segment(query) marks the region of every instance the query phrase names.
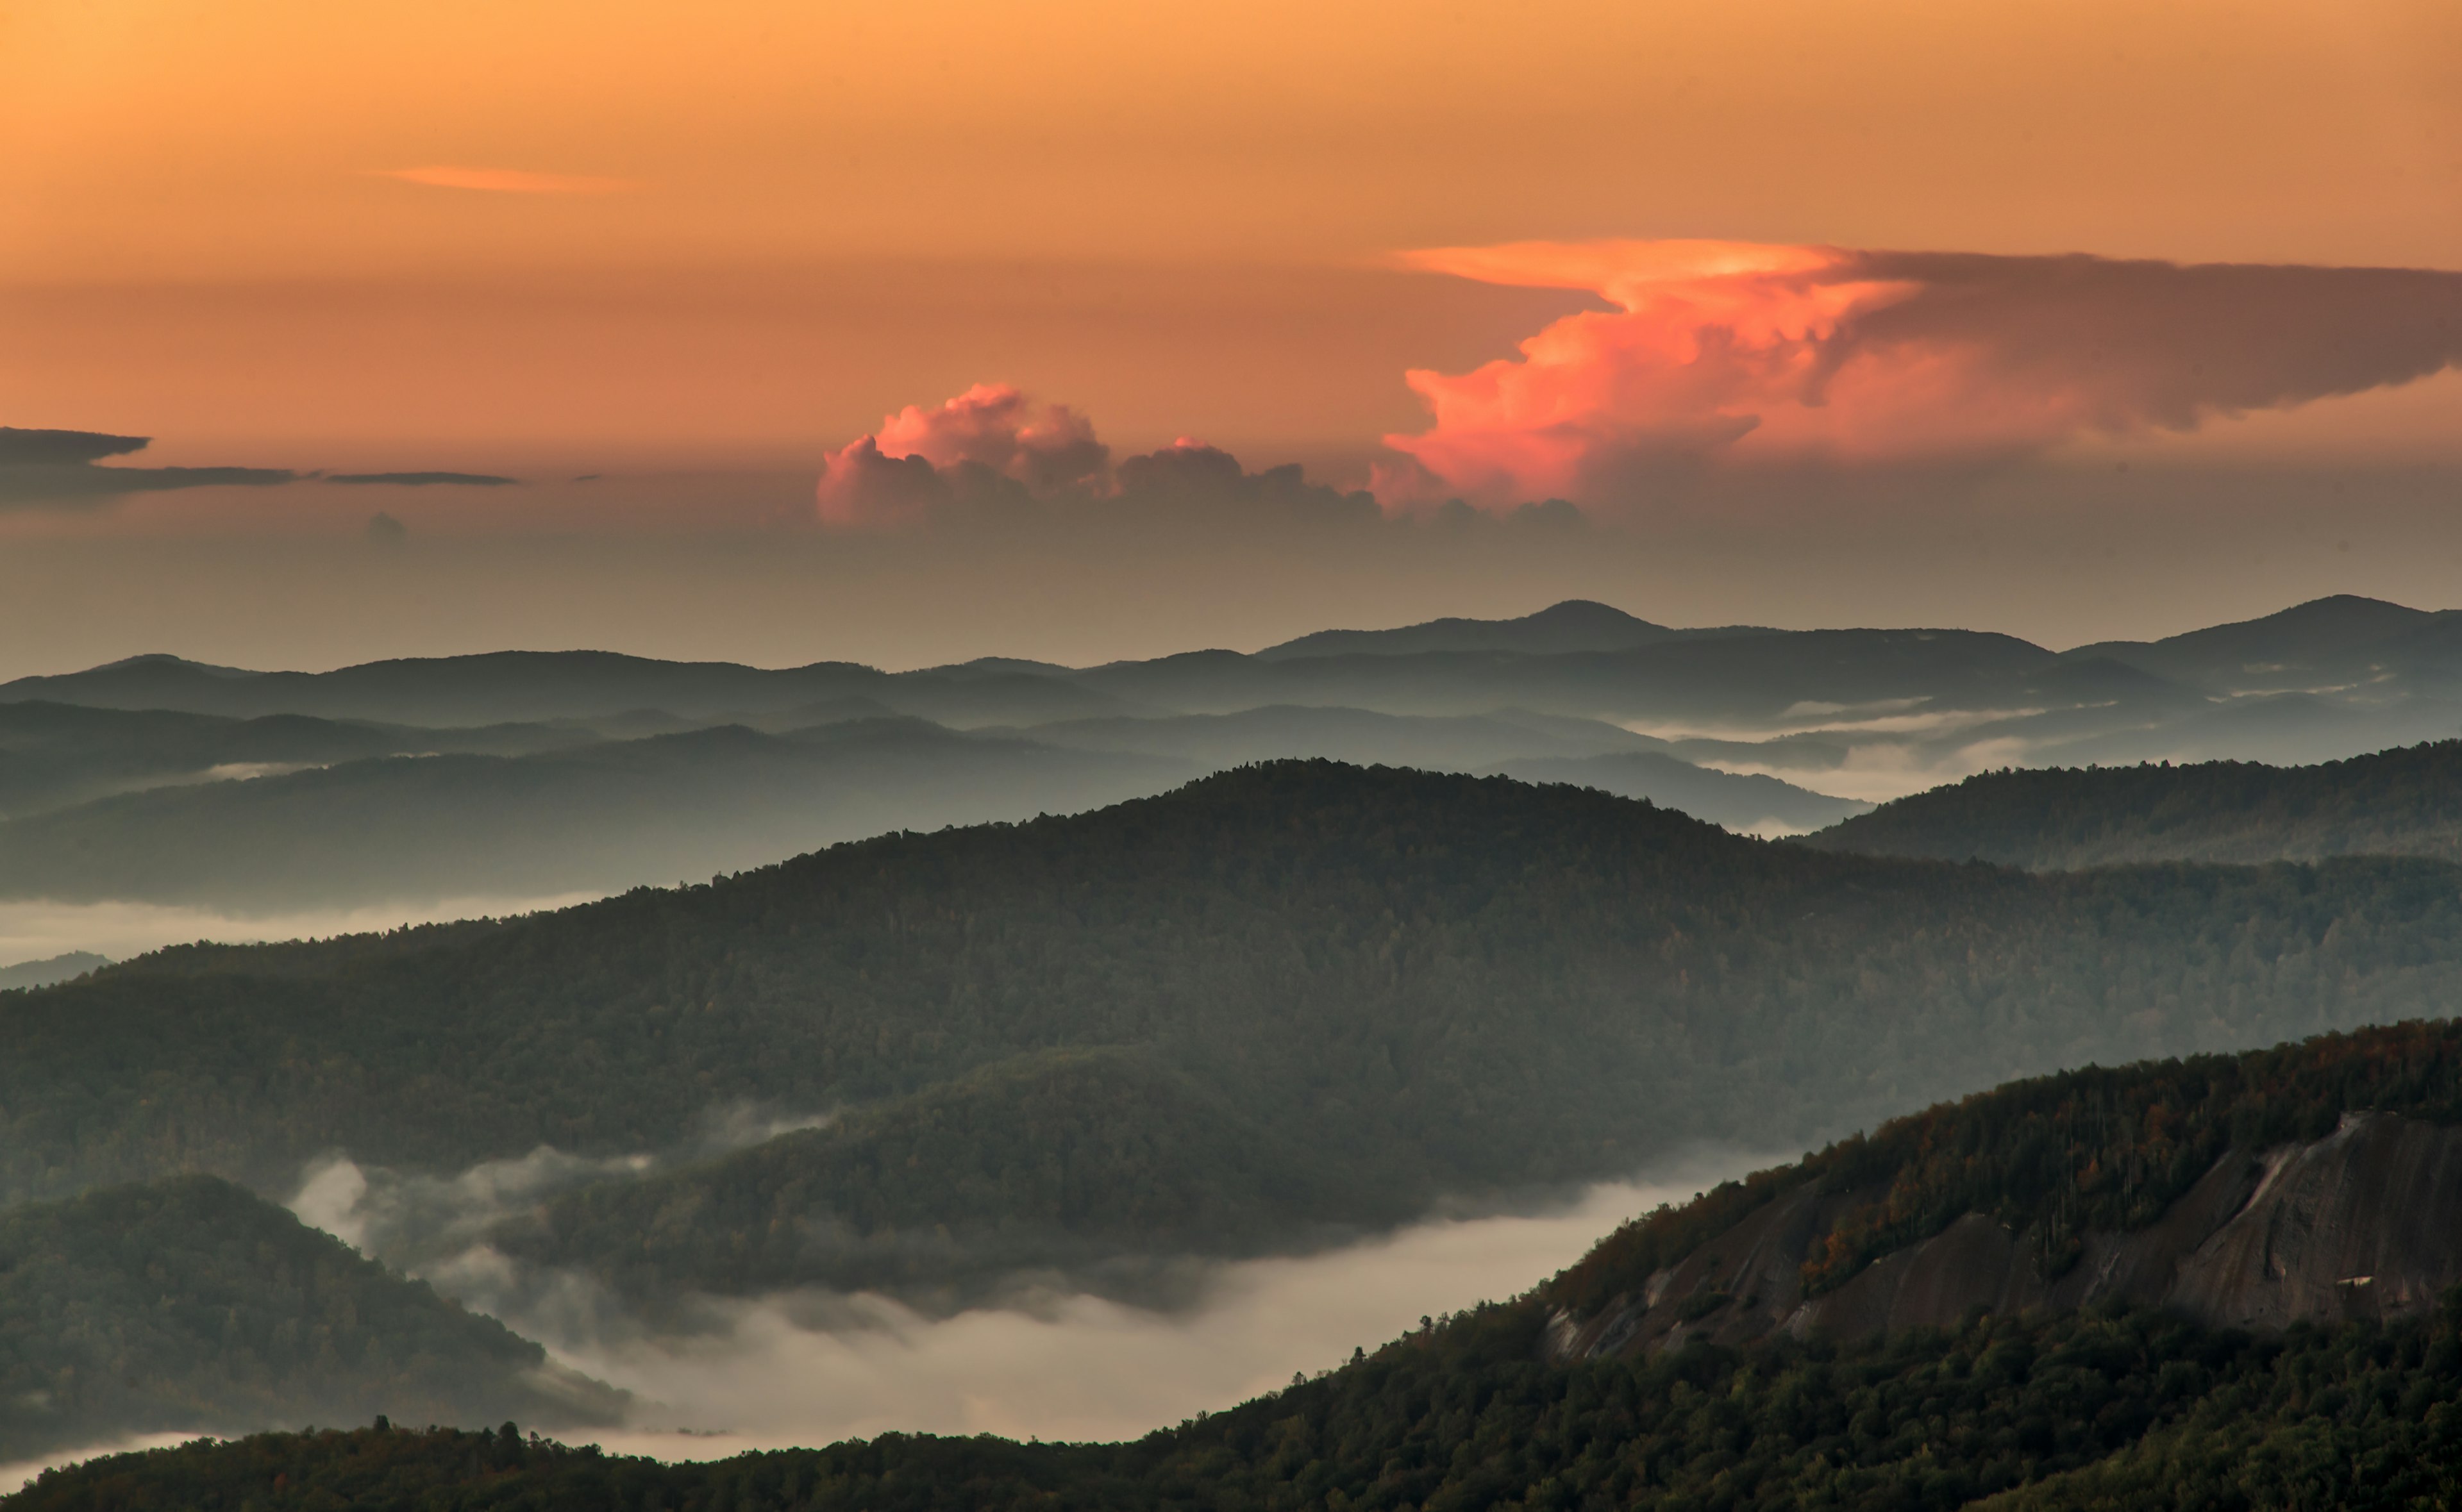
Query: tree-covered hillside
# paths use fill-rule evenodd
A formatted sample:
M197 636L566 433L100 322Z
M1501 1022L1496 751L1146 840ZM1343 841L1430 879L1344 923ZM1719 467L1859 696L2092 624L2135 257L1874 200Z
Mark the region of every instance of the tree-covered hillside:
M1953 860L1976 859L2034 869L2065 869L2172 860L2249 864L2362 854L2406 854L2462 861L2462 741L2448 740L2309 767L2281 767L2243 762L1993 771L1898 800L1807 837L1804 843L1825 850Z
M522 1437L512 1422L494 1432L373 1430L260 1436L110 1458L50 1473L0 1506L10 1512L170 1512L194 1506L555 1512L658 1507L678 1512L982 1512L1054 1508L1277 1512L1312 1507L1385 1512L1647 1506L1717 1512L1839 1507L1936 1512L1977 1503L2007 1509L2405 1509L2448 1506L2462 1490L2462 1320L2451 1306L2433 1320L2255 1338L2145 1312L1985 1318L1852 1347L1783 1340L1739 1350L1699 1344L1675 1354L1550 1367L1537 1357L1543 1322L1528 1306L1485 1307L1398 1341L1332 1373L1128 1444L1063 1445L905 1435L675 1466Z
M623 1402L612 1390L550 1368L542 1349L356 1254L339 1242L227 1182L196 1176L0 1211L0 1461L128 1434L185 1430L246 1431L272 1424L364 1420L382 1411L411 1421L485 1421L513 1414L569 1424L611 1423Z
M1403 1201L1624 1173L1682 1140L1802 1146L1919 1102L2059 1066L2235 1046L2439 1011L2462 990L2462 870L2386 859L2252 870L2175 868L2057 876L1831 854L1741 839L1677 814L1587 790L1309 763L1251 767L1095 814L854 843L701 887L633 895L549 916L323 944L184 948L1 1001L0 1189L16 1199L196 1168L287 1194L307 1159L338 1147L364 1163L437 1171L549 1145L589 1155L675 1147L715 1111L744 1104L810 1114L908 1096L1026 1051L1131 1046L1327 1163L1327 1176L1383 1187ZM1153 1148L1155 1185L1241 1182L1226 1151L1199 1142ZM1285 1223L1313 1222L1319 1210L1292 1201Z
M2088 1232L2126 1232L2155 1222L2232 1149L2250 1152L2327 1136L2347 1112L2392 1112L2440 1125L2462 1123L2462 1022L2442 1020L2372 1027L2255 1051L2072 1070L2020 1081L1887 1122L1789 1164L1723 1185L1683 1208L1664 1207L1619 1229L1542 1290L1550 1305L1583 1315L1642 1289L1651 1276L1698 1249L1785 1191L1809 1183L1843 1198L1825 1233L1815 1233L1802 1274L1807 1294L1834 1288L1877 1258L1938 1234L1967 1213L1983 1214L2038 1240L2038 1263L2053 1275L2077 1261Z
M820 1128L788 1134L714 1162L635 1182L605 1182L565 1195L489 1236L498 1249L517 1260L588 1272L634 1301L659 1303L694 1290L747 1294L815 1284L889 1290L951 1308L982 1298L966 1285L1027 1267L1065 1267L1085 1284L1141 1297L1174 1278L1141 1264L1190 1254L1241 1255L1269 1245L1337 1240L1414 1216L1415 1193L1370 1183L1337 1156L1294 1139L1142 1049L1031 1051L901 1098L867 1106Z
M2041 1218L2063 1187L2112 1224L2145 1223L2161 1202L2086 1174L2224 1136L2246 1145L2312 1134L2361 1110L2450 1121L2462 1116L2462 1026L2445 1022L2332 1036L2250 1054L2080 1071L2015 1086L1902 1120L1772 1177L1732 1185L1623 1229L1579 1264L1521 1297L1447 1317L1290 1388L1127 1443L1065 1445L901 1436L671 1467L497 1432L363 1430L200 1443L53 1472L6 1505L11 1512L190 1507L835 1509L1024 1508L1579 1508L1641 1504L1709 1509L1846 1507L1948 1509L1986 1501L2004 1508L2442 1507L2462 1490L2462 1292L2399 1322L2300 1323L2274 1334L2219 1329L2146 1307L1969 1313L1950 1326L1851 1336L1777 1330L1746 1344L1698 1332L1661 1349L1568 1354L1560 1345L1559 1314L1713 1238L1776 1186L1819 1177L1889 1193L1955 1191L1951 1203ZM2407 1194L2386 1189L2370 1220L2399 1224Z

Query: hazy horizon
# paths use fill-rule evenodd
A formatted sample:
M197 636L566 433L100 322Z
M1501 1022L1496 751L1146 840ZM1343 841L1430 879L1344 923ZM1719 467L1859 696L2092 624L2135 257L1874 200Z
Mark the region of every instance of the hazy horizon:
M262 670L321 670L378 659L508 650L608 650L661 659L782 666L847 659L896 672L998 655L1083 666L1215 648L1251 651L1319 630L1386 628L1443 617L1515 618L1568 598L1592 599L1671 627L1966 629L2009 634L2056 650L2105 639L2152 639L2343 593L2439 610L2462 563L2462 517L2446 508L2462 470L2399 469L2369 493L2344 475L2192 475L2201 507L2167 515L2141 503L2169 480L2144 469L2070 473L2091 508L2022 496L1971 522L1928 516L1882 526L1786 513L1774 520L1686 522L1658 537L1626 527L1436 521L1295 527L1264 533L1197 530L1123 543L1090 543L1082 531L969 541L843 538L763 529L672 536L616 529L527 530L502 521L486 531L430 525L424 498L383 502L409 538L371 543L361 513L280 530L203 533L177 520L164 537L68 531L17 540L0 561L0 679L71 672L146 653ZM119 601L111 616L77 613L106 582ZM2311 495L2339 501L2328 515L2306 507Z
M2462 1097L2462 11L2452 0L2032 0L1775 7L1539 0L811 4L640 0L31 0L0 17L0 1503L41 1463L307 1422L521 1424L672 1461L896 1434L1171 1441L1163 1453L919 1441L667 1477L629 1465L628 1507L862 1501L865 1455L912 1500L1018 1496L1358 1505L1979 1495L2219 1458L2209 1411L2272 1367L2214 1329L2395 1315L2462 1282L2462 1240L2395 1256L2449 1194L2313 1181L2362 1114L2436 1125ZM185 1447L123 1464L164 1503L493 1497L557 1504L613 1482L528 1439L365 1434ZM2256 1150L2275 1229L2345 1237L2192 1291L2235 1264L2223 1194ZM2113 1301L2188 1309L2090 1389L2048 1370ZM2349 1366L2357 1400L2420 1404L2408 1346ZM1386 1354L1424 1316L1512 1300ZM2327 1357L2295 1329L2283 1380ZM1667 1223L1593 1246L1662 1200Z

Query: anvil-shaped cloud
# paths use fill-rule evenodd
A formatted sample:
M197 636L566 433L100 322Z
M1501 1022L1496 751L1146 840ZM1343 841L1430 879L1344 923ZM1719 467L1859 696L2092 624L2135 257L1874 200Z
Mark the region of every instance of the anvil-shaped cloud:
M2462 274L2427 270L2163 263L2086 257L1903 252L1703 241L1618 241L1438 248L1405 254L1406 266L1501 285L1589 290L1616 308L1565 316L1520 345L1521 355L1457 376L1415 370L1406 377L1434 415L1429 430L1385 438L1404 458L1379 468L1374 490L1390 509L1460 497L1490 508L1550 496L1613 508L1670 468L1763 464L1851 466L2024 456L2085 435L2192 429L2206 419L2409 381L2462 360Z

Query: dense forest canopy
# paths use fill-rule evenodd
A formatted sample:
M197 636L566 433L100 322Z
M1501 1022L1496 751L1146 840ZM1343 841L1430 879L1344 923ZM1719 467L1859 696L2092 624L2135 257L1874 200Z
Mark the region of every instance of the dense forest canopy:
M420 1420L484 1421L511 1413L573 1425L613 1422L623 1404L617 1393L550 1367L540 1347L383 1268L264 1200L214 1177L190 1177L0 1211L0 1461L137 1433L358 1420L387 1410Z
M2462 861L2462 741L2447 740L2308 767L2281 767L2238 761L1992 771L1900 799L1805 838L1804 843L1825 850L1955 860L1975 859L2033 869L2068 869L2169 860L2247 863L2361 854L2406 854Z
M2078 1187L2103 1223L2142 1223L2161 1197L2077 1182L2080 1169L2134 1152L2153 1170L2163 1147L2310 1137L2357 1110L2462 1119L2462 1026L2445 1022L2336 1035L2234 1057L2205 1057L2042 1077L1900 1120L1782 1172L1728 1186L1619 1231L1578 1265L1523 1296L1438 1320L1311 1380L1129 1443L1063 1445L904 1436L671 1466L497 1431L383 1426L209 1441L53 1471L6 1505L12 1509L290 1507L799 1509L1077 1506L1107 1508L1567 1508L1596 1506L1954 1508L1993 1497L2005 1508L2413 1506L2441 1504L2462 1487L2462 1292L2419 1317L2250 1335L2143 1307L1968 1316L1954 1326L1852 1340L1775 1334L1742 1347L1695 1340L1661 1351L1564 1360L1548 1346L1550 1318L1719 1231L1777 1180L1837 1179L2015 1213Z
M2152 1311L1987 1318L1849 1348L1782 1340L1739 1350L1704 1345L1654 1358L1548 1366L1536 1357L1542 1320L1528 1305L1482 1307L1395 1342L1329 1374L1124 1445L1061 1445L904 1435L674 1466L523 1436L513 1421L492 1432L373 1428L209 1441L54 1470L0 1506L11 1512L156 1512L206 1507L633 1512L983 1512L1056 1507L1242 1512L1318 1506L1371 1512L1572 1509L1640 1504L1712 1512L1841 1507L1942 1512L1993 1497L2006 1509L2408 1508L2449 1505L2462 1481L2462 1307L2394 1328L2302 1328L2274 1340L2203 1328Z
M1296 1236L1328 1217L1327 1193L1380 1192L1353 1220L1372 1222L1450 1191L1499 1191L1626 1173L1685 1140L1805 1146L1920 1102L2063 1065L2223 1048L2440 1010L2462 987L2462 870L2384 858L2252 869L2170 867L2057 876L1820 853L1742 839L1676 814L1587 790L1310 762L1249 767L1095 814L854 843L700 887L636 894L552 915L323 944L185 948L0 1002L12 1054L0 1065L0 1188L17 1199L200 1167L287 1195L308 1158L337 1148L367 1164L443 1171L547 1145L594 1155L674 1147L715 1111L745 1105L813 1114L911 1097L1024 1055L1124 1047L1291 1147L1319 1153L1304 1180L1242 1168L1212 1137L1104 1146L1098 1112L1038 1093L980 1127L1070 1134L1117 1190L1244 1192L1238 1208ZM813 1219L866 1211L861 1167L831 1156L797 1199ZM754 1183L713 1174L745 1214L780 1199L792 1160ZM953 1195L932 1221L983 1230L1017 1217ZM954 1170L990 1170L982 1153L939 1146Z
M984 1301L983 1288L1020 1269L1067 1268L1081 1285L1146 1300L1172 1301L1166 1288L1188 1280L1170 1261L1189 1253L1228 1256L1345 1239L1415 1216L1412 1192L1371 1181L1334 1155L1296 1139L1139 1048L1032 1052L714 1160L637 1181L606 1181L562 1195L491 1230L488 1242L515 1261L592 1274L637 1306L703 1291L748 1295L808 1285L896 1291L941 1311Z

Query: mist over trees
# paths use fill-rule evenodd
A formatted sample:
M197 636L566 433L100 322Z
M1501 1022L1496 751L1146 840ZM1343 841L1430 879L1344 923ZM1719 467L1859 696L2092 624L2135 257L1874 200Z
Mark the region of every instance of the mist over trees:
M13 1052L0 1070L5 1190L21 1199L200 1167L283 1193L320 1153L439 1173L547 1146L594 1156L678 1146L717 1107L878 1111L701 1177L709 1230L632 1249L672 1285L893 1279L884 1257L914 1253L918 1285L1051 1253L1128 1244L1098 1205L1054 1205L1000 1170L1001 1143L1025 1136L1063 1163L1056 1179L1182 1204L1175 1245L1291 1243L1333 1221L1374 1225L1451 1193L1500 1193L1623 1174L1687 1141L1815 1142L1931 1098L2066 1065L2233 1047L2434 1011L2462 984L2462 871L2436 862L2374 859L2254 869L2171 867L2056 876L1819 853L1739 838L1684 816L1586 789L1300 762L1247 768L1090 815L860 842L700 887L636 894L551 915L313 944L176 949L0 1004ZM1148 1135L1122 1144L1101 1110L1127 1075L1195 1086ZM884 1207L865 1162L903 1148L946 1177ZM566 1212L583 1231L632 1220L614 1196ZM754 1242L790 1212L834 1242ZM1085 1062L1032 1060L1062 1049L1136 1053ZM887 1244L945 1223L948 1246Z

